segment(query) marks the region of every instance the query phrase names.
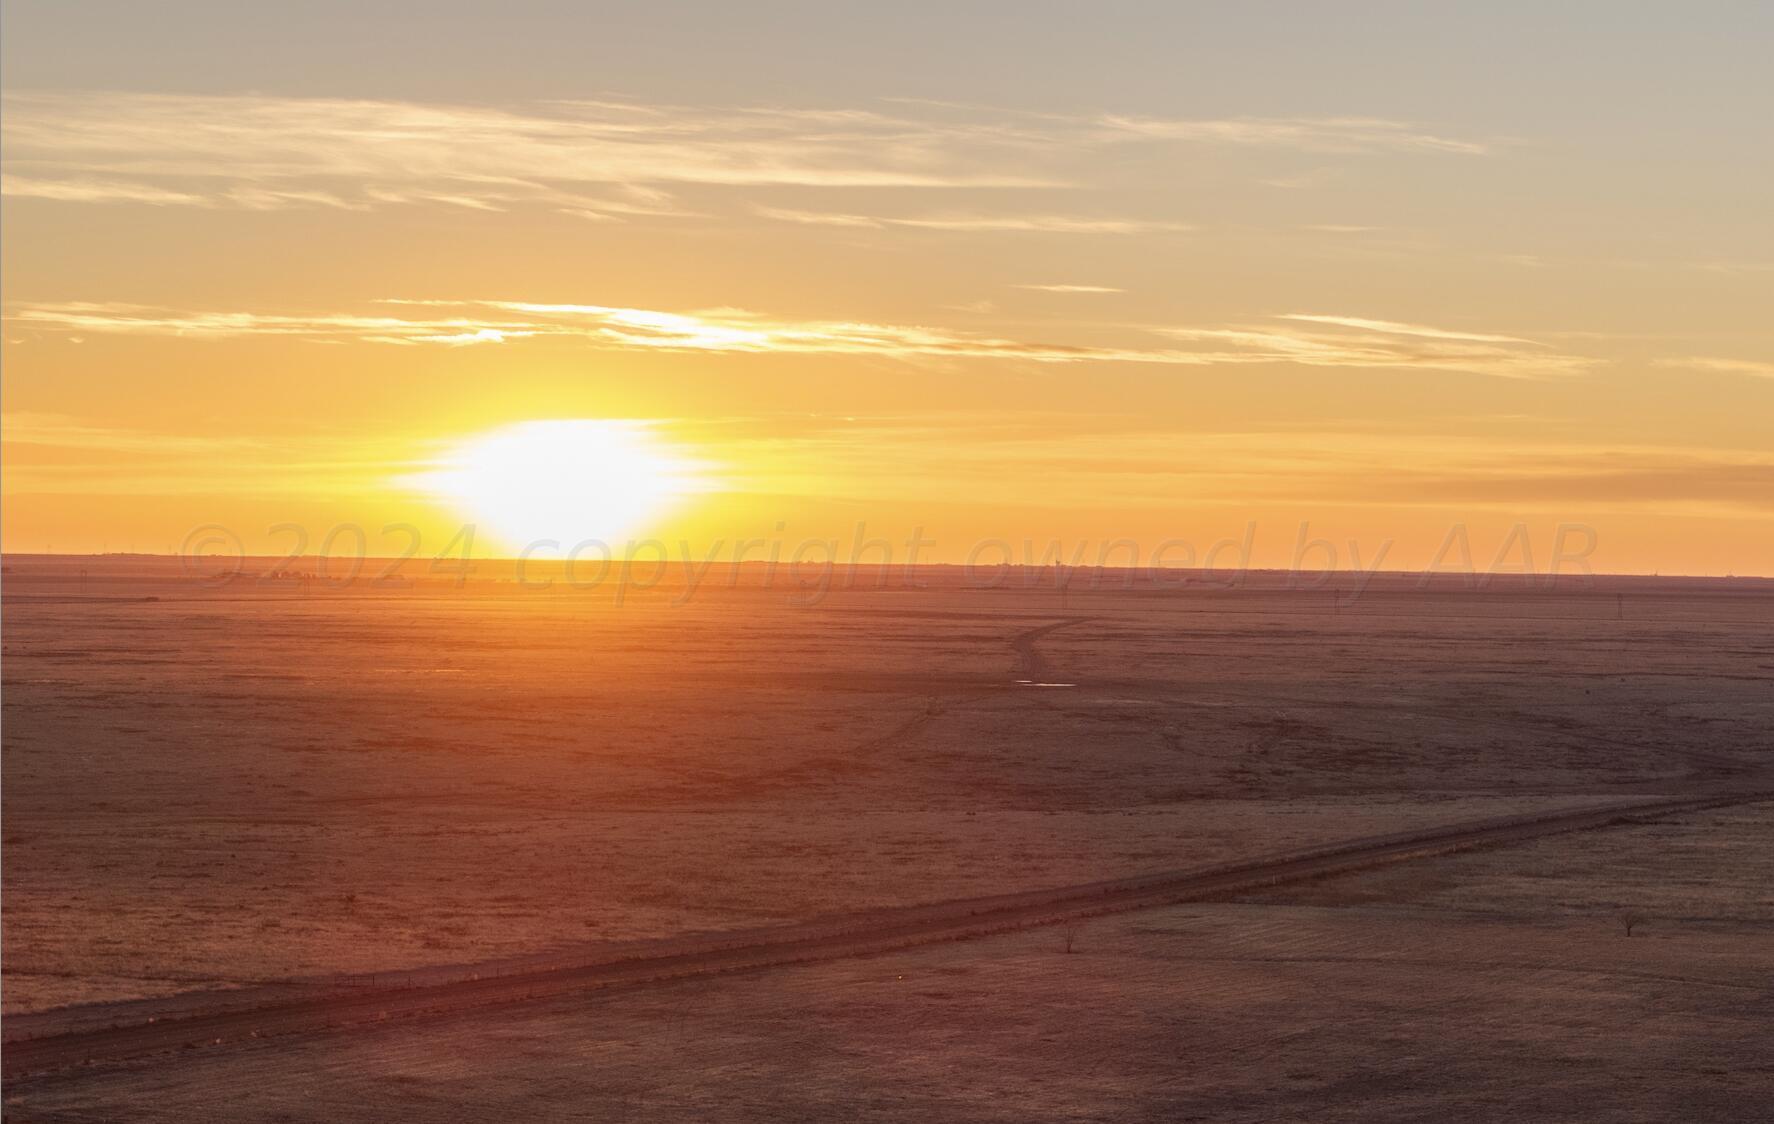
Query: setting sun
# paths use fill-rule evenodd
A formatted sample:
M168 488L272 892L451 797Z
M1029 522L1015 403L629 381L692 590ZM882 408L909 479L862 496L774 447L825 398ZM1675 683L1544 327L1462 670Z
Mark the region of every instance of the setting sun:
M409 477L409 483L451 504L460 517L486 530L515 552L534 547L537 553L565 550L590 539L608 543L638 533L674 509L688 493L707 490L702 465L682 454L641 421L600 419L558 419L518 423L466 440L444 455L435 469Z

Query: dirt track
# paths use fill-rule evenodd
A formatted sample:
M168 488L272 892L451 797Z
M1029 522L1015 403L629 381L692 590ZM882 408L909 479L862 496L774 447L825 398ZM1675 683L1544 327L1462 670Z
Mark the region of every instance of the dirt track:
M8 1076L169 1051L508 1003L579 991L616 988L883 952L901 947L966 938L1093 915L1214 897L1267 885L1316 879L1400 861L1602 827L1641 816L1774 799L1774 790L1632 801L1547 813L1464 822L1427 831L1368 837L1244 862L1014 894L868 912L823 922L716 934L698 942L660 942L671 950L572 963L486 977L466 968L459 979L427 986L354 990L258 1005L6 1042L3 1069Z
M1038 682L1050 678L1050 667L1035 644L1040 638L1059 629L1092 619L1087 617L1073 617L1024 631L1012 637L1010 642L1018 657L1019 663L1018 676L1024 682Z

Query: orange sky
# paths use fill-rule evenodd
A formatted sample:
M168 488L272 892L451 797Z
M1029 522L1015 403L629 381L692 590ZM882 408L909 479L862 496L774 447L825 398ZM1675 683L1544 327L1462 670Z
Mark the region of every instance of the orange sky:
M774 6L745 26L721 7L668 27L645 8L536 5L524 21L436 4L422 42L389 16L321 3L253 23L224 5L175 4L152 24L121 6L107 22L25 2L6 10L4 464L0 533L7 551L174 550L196 526L221 523L251 551L278 552L344 523L362 526L373 553L399 552L410 523L433 554L472 521L480 552L515 553L514 527L684 543L699 555L741 536L823 541L927 535L926 559L961 561L984 539L1075 545L1130 537L1147 558L1168 540L1203 548L1256 524L1253 563L1287 566L1306 532L1415 569L1463 524L1481 566L1521 522L1544 560L1560 523L1594 528L1598 570L1774 574L1774 233L1768 220L1770 76L1748 45L1767 41L1769 17L1745 6L1705 25L1622 4L1607 21L1543 14L1537 36L1505 36L1477 13L1339 17L1305 4L1284 33L1218 4L1096 20L1023 9L916 10L890 29Z

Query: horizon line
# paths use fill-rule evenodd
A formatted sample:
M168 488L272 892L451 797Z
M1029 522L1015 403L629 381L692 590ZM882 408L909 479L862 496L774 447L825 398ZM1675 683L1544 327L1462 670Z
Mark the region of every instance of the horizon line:
M1166 573L1304 575L1325 579L1346 576L1370 580L1388 577L1428 578L1531 579L1621 579L1774 582L1774 572L1711 574L1595 570L1570 572L1504 570L1498 571L1439 569L1330 569L1271 566L1212 567L1167 565L1080 564L1065 566L1065 573ZM1053 572L1056 564L1007 563L977 564L944 561L875 563L814 560L759 559L690 561L635 558L622 562L612 559L607 565L672 570L693 567L705 571L713 569L824 569L873 572L947 570L989 573L1004 571ZM375 563L430 564L431 558L368 555L345 557L274 554L196 555L191 561L328 562L343 566ZM0 559L147 559L174 562L187 561L185 554L137 551L0 551ZM569 565L570 559L513 556L478 556L450 561L450 565L489 563L557 568ZM587 558L581 563L594 566L600 560Z

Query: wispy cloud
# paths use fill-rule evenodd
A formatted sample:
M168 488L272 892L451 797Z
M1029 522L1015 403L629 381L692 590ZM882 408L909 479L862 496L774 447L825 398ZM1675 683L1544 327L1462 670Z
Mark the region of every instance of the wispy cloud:
M1284 364L1316 367L1417 369L1459 371L1514 378L1541 378L1582 373L1598 361L1515 336L1444 329L1370 318L1291 314L1260 323L1217 326L1132 326L1119 343L1075 343L975 333L946 327L845 320L788 319L732 308L680 312L593 304L498 300L395 300L379 303L413 313L382 315L183 311L104 303L25 304L6 317L11 326L71 336L77 333L175 336L199 339L275 336L413 346L497 345L511 340L568 338L601 348L722 353L860 355L909 360L999 360L1057 364L1088 362L1194 366Z
M1727 261L1713 260L1688 263L1688 267L1699 271L1735 275L1752 276L1774 272L1774 262L1760 261Z
M960 472L976 482L974 498L1009 504L1025 502L1031 480L1055 503L1175 506L1179 496L1208 497L1218 504L1330 504L1353 507L1489 510L1567 514L1573 507L1736 516L1774 512L1774 460L1766 451L1581 441L1464 433L1457 429L1405 432L1383 426L1340 429L1317 426L1279 430L1184 430L1112 415L964 414L800 419L795 427L751 421L736 434L709 434L706 439L736 442L735 462L768 465L775 474L866 497L942 493Z
M1338 326L1383 334L1410 336L1430 339L1510 344L1526 344L1532 342L1517 337L1456 331L1399 322L1351 317L1294 313L1283 315L1280 319Z
M241 450L256 445L251 439L228 437L174 435L100 425L63 414L23 411L12 411L0 416L0 431L8 444L111 452L185 454L215 453Z
M984 104L904 97L885 99L900 104L946 111L966 118L998 120L1000 128L1012 127L1039 133L1073 128L1102 136L1132 136L1199 143L1219 143L1329 153L1372 152L1395 150L1476 155L1494 152L1499 142L1445 135L1420 124L1397 119L1362 116L1308 116L1208 118L1173 118L1107 113L1086 114L1020 110Z
M157 205L210 205L210 200L203 195L157 187L150 184L87 179L77 176L59 179L40 179L0 174L0 195L21 198L37 198L68 202L100 203L107 202L124 202Z
M100 302L71 302L24 305L5 318L14 325L63 333L123 334L213 339L252 336L287 336L328 340L357 339L377 343L458 345L476 343L493 343L538 334L528 322L461 317L427 319L343 314L288 315L271 313L168 310L135 304Z
M1097 285L1071 284L1018 284L1011 287L1026 290L1062 294L1109 294L1126 292L1121 288Z
M377 455L380 449L336 434L271 437L248 434L218 436L153 430L54 413L11 411L0 416L0 437L9 463L0 487L7 495L138 496L210 495L299 496L336 501L339 496L365 490L378 478L411 465L409 461Z
M760 216L780 221L811 225L870 229L903 228L967 232L1018 232L1080 234L1129 234L1192 231L1193 225L1171 221L1046 214L940 214L920 216L884 216L760 206L753 209Z
M7 93L3 120L8 158L20 175L7 190L51 199L215 206L278 202L290 206L425 203L492 209L532 202L609 218L664 211L657 193L650 200L583 192L586 185L651 191L670 184L927 187L1052 185L1058 181L1027 159L1027 142L964 123L922 122L872 112L654 106L612 102L551 102L519 109L344 99L174 95L116 92Z
M1456 370L1507 378L1534 379L1582 374L1599 364L1596 358L1563 352L1539 342L1509 336L1460 332L1365 318L1291 314L1275 318L1280 323L1211 328L1184 327L1159 329L1163 334L1185 342L1234 348L1236 353L1262 355L1265 361L1314 366Z
M1408 123L1387 119L1359 117L1245 118L1217 120L1184 120L1110 115L1101 119L1105 128L1148 139L1221 143L1327 153L1406 151L1480 155L1494 151L1491 143L1443 136Z
M1774 362L1712 357L1688 357L1657 361L1659 366L1707 371L1763 378L1774 379Z
M45 91L6 94L3 123L8 160L7 194L64 201L267 209L290 207L362 208L399 203L494 209L536 204L602 221L672 212L662 196L638 200L622 191L658 192L662 185L944 188L1069 186L1096 182L1104 153L1133 146L1225 145L1346 154L1389 152L1474 155L1491 150L1490 142L1444 136L1409 123L1371 118L1166 119L1097 114L1052 115L903 103L894 110L644 105L619 101L561 101L506 107L274 96ZM1119 220L961 214L896 218L807 212L789 221L959 229L1031 229L1114 232L1130 228Z

